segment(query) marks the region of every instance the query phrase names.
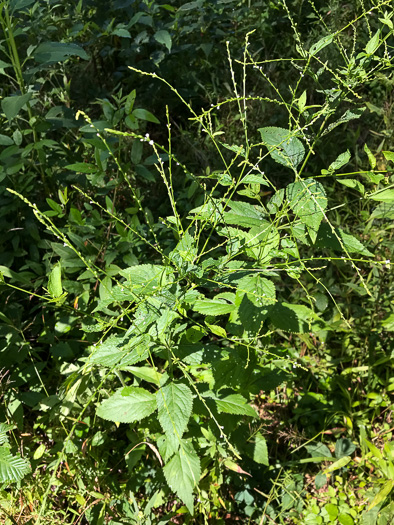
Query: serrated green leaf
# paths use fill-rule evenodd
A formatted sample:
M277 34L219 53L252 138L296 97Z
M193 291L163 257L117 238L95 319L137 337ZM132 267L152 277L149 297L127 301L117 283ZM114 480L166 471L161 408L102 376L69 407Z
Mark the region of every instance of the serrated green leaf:
M268 451L267 447L266 440L259 431L255 436L255 440L253 456L254 461L261 464L268 466L269 464Z
M210 300L208 299L202 300L198 299L200 300L196 300L192 307L193 310L204 315L210 315L214 316L223 315L230 313L236 310L236 306L223 301L217 300Z
M361 193L362 194L364 194L365 190L365 188L363 184L357 180L355 179L338 179L338 182L343 185L350 188L355 189Z
M111 336L95 348L89 359L89 363L100 365L106 367L112 367L118 364L120 368L133 365L149 357L149 353L148 351L150 340L149 335L145 334L143 335L134 337L130 335L124 336Z
M136 265L120 271L120 274L127 279L125 286L133 292L139 295L149 295L156 292L168 282L168 278L167 275L170 270L165 266L148 264Z
M247 400L243 396L239 394L232 394L220 399L216 398L215 400L217 407L218 411L230 414L239 415L244 415L253 417L257 417L257 413L251 406L247 404Z
M153 413L156 409L156 399L155 395L142 388L136 387L125 387L120 389L113 395L101 403L97 410L97 415L102 418L107 420L124 423L129 423L143 419Z
M166 480L169 486L181 499L185 504L192 516L194 512L193 491L198 484L200 477L200 460L191 443L183 440L180 449L164 467L163 470Z
M50 295L54 298L60 297L63 292L61 276L61 265L59 261L53 268L49 276L48 285L48 291Z
M167 438L172 444L176 446L181 438L186 429L190 417L193 404L193 398L192 393L189 387L183 384L177 384L172 382L167 385L159 389L156 395L158 411L158 418Z
M280 164L295 169L302 161L305 155L305 150L301 141L293 135L291 131L278 127L266 127L257 129L261 133L262 140L269 150L271 157Z
M3 422L1 423L0 424L0 445L1 445L8 442L8 437L7 433L11 430L13 429L13 425L11 425Z
M276 294L275 287L272 281L262 277L258 274L255 273L241 278L237 283L237 288L235 304L239 305L242 299L243 294L247 294L250 301L256 306L264 306L274 304L276 301Z
M24 476L30 472L30 466L27 460L20 457L21 456L12 455L8 448L4 446L0 446L0 483L15 482L20 481Z
M295 214L308 228L309 233L313 242L315 241L319 227L324 216L324 211L327 206L327 198L323 186L313 179L306 179L301 181L293 183L287 186L286 192L290 207Z
M263 264L267 264L273 256L271 252L279 247L280 236L276 227L268 221L261 221L260 226L251 228L247 234L245 234L246 246L245 246L247 255L257 260Z
M163 380L168 377L168 374L162 374L160 373L152 367L144 367L126 366L124 367L118 367L121 369L132 373L136 377L148 382L158 385L162 384Z

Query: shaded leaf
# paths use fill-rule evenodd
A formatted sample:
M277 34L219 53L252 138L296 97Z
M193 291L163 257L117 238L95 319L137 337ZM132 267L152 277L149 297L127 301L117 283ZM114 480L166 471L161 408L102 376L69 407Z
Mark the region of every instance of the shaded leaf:
M25 104L28 103L32 96L32 93L27 93L23 95L19 95L8 97L4 97L1 102L2 109L5 114L7 119L10 121L15 117L16 117Z
M166 46L169 52L170 50L171 52L172 42L171 36L168 31L164 30L160 30L155 33L154 37L156 41Z
M65 61L72 56L77 56L85 60L89 60L89 56L83 48L74 43L50 42L43 42L35 50L33 54L34 59L39 63L53 63Z

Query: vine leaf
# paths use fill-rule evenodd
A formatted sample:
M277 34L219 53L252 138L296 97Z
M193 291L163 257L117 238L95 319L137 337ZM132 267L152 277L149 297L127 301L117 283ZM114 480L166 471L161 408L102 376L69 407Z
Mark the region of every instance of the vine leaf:
M245 415L253 417L257 417L256 411L249 405L247 403L246 399L242 395L238 394L233 394L221 399L215 399L218 410L220 412L237 415Z
M303 144L299 139L292 135L292 132L283 128L277 127L267 127L258 129L261 135L263 141L270 151L270 156L278 163L294 169L301 163L305 155L305 150Z
M189 387L183 384L177 384L172 382L161 388L156 394L158 413L158 418L167 438L175 449L185 431L192 411L193 399L192 393Z
M181 498L192 515L194 511L193 492L194 487L199 483L201 469L200 466L200 460L191 443L187 441L182 440L180 449L164 467L163 470L166 480L171 489Z
M155 395L140 387L125 387L120 389L113 395L101 403L97 410L97 415L107 420L125 423L129 423L140 420L148 416L156 410L156 400Z

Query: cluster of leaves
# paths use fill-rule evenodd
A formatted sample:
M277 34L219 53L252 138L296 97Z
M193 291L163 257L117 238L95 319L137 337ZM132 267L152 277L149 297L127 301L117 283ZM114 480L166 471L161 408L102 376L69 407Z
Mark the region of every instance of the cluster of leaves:
M297 14L292 3L249 8L245 2L190 2L181 6L151 2L80 2L70 18L68 5L20 0L1 3L0 21L3 29L1 72L9 81L1 99L0 172L2 243L0 262L2 289L0 322L1 366L10 371L10 382L4 389L4 415L29 437L23 448L39 481L25 495L38 524L54 511L93 523L167 523L175 516L189 523L238 517L260 523L290 519L305 523L354 523L354 497L336 504L337 491L332 484L323 506L300 495L305 485L294 467L329 461L321 473L314 471L314 488L321 491L337 472L345 479L350 466L362 473L373 464L381 477L364 496L369 504L360 507L361 523L389 523L392 504L382 510L392 489L392 445L386 444L387 460L363 432L390 407L389 396L393 388L387 368L391 363L389 333L393 327L390 298L394 284L387 271L393 242L385 221L392 218L394 195L390 164L394 156L388 132L376 148L372 140L359 151L357 130L364 122L370 90L390 74L393 27L387 0L348 10L350 18L331 28L313 2ZM278 396L283 387L290 399L293 420L311 457L291 461L291 449L269 439L266 408L265 397ZM275 59L262 56L257 35L252 33L258 23L270 27L271 16L293 36L277 46ZM0 460L0 482L17 482L29 472L28 461L12 454L6 440ZM180 144L190 138L164 108L158 108L154 93L166 94L177 115L180 103L191 119L189 130L197 135L191 154ZM329 448L315 440L329 428L342 426L351 439L361 434L362 464L351 458L356 448L349 437L336 440L335 461ZM229 79L220 90L215 80L205 92L194 85L202 73L222 68L224 59L229 63ZM305 22L306 16L328 34L304 39L296 20ZM192 158L198 145L206 152L204 169ZM147 110L138 106L139 88L151 104ZM62 489L68 503L57 503L54 493ZM197 96L207 109L195 110ZM283 84L283 62L290 71ZM84 108L93 97L97 107ZM158 117L168 125L160 132ZM11 514L7 493L3 505ZM137 91L129 84L141 79ZM276 494L279 479L283 494Z

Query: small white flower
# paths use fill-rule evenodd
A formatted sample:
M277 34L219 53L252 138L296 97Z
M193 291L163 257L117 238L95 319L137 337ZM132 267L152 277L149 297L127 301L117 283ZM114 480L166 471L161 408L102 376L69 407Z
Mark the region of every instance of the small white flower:
M154 143L153 139L152 141L151 139L149 142L150 145L153 145Z

